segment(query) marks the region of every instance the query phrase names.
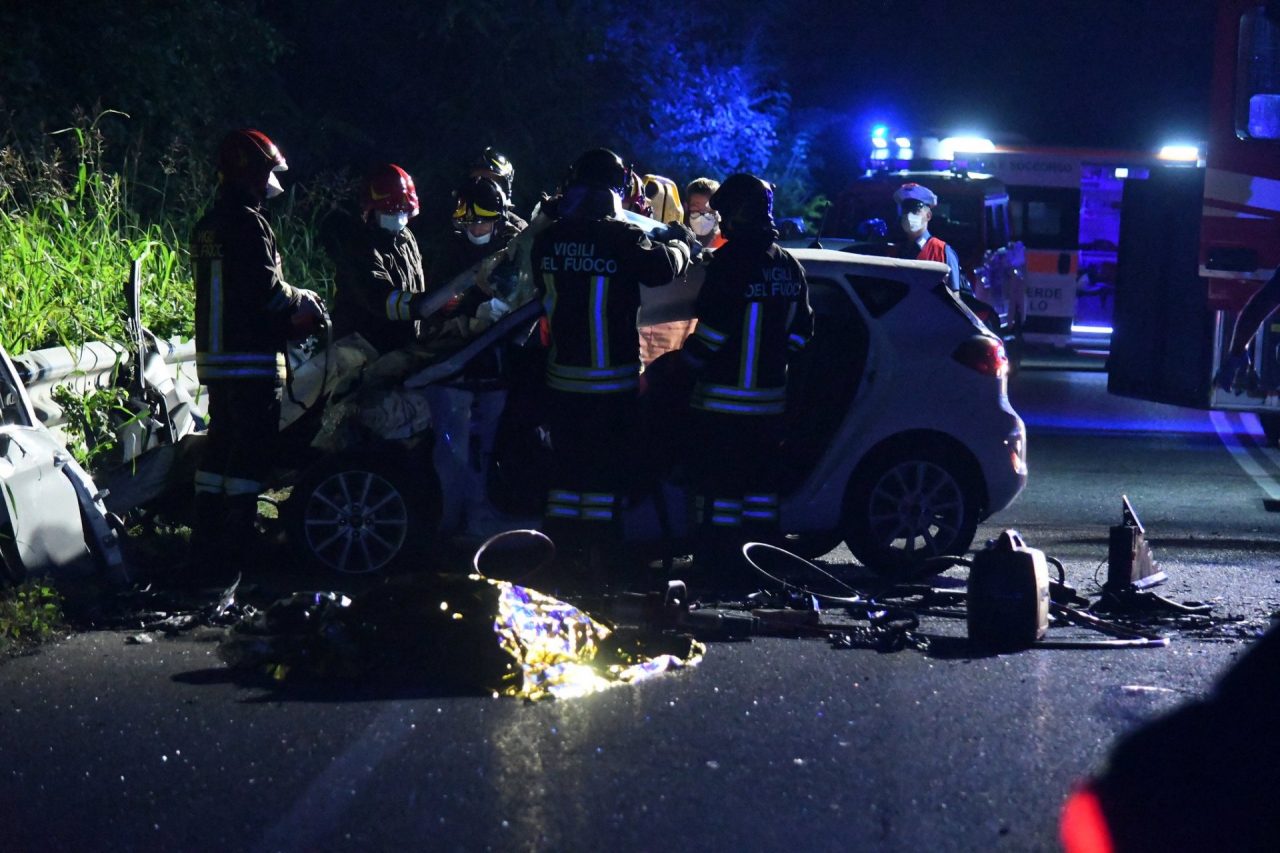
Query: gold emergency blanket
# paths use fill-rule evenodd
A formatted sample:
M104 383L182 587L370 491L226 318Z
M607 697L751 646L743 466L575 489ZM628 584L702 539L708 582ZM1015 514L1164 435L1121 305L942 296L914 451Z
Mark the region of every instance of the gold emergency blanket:
M620 683L635 683L671 670L693 666L701 661L706 648L697 641L685 640L683 653L663 652L647 655L630 647L608 627L574 606L532 589L502 581L495 581L472 576L475 580L485 580L500 589L494 626L501 648L513 657L520 668L519 677L501 691L505 695L537 700L550 697L563 699L587 695Z

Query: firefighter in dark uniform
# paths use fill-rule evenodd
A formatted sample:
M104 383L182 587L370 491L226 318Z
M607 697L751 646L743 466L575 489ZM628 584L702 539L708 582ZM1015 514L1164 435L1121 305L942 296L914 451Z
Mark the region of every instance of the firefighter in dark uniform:
M454 379L427 389L436 435L433 459L438 476L460 499L446 504L441 520L442 530L459 529L466 536L482 538L509 527L493 510L488 498L487 482L499 421L507 399L511 369L509 341L477 353ZM430 262L430 288L443 287L484 260L503 251L523 227L523 220L508 218L509 201L501 185L487 176L469 177L454 193L453 229L439 256ZM433 346L451 346L478 336L514 308L517 282L515 261L494 259L496 267L489 271L482 286L478 280L451 300L428 324Z
M360 191L361 222L341 212L326 222L326 247L336 264L333 316L335 338L357 332L382 355L411 344L418 338L420 322L416 313L426 289L422 260L417 241L406 224L419 213L419 202L412 177L396 164L384 164L371 171Z
M453 230L442 245L439 255L431 261L428 269L430 286L433 290L448 284L456 277L487 257L505 249L509 242L526 226L519 217L509 218L509 198L498 182L486 177L471 177L454 192L455 207L452 217ZM461 294L458 302L448 307L447 312L473 317L481 304L493 295L503 298L510 297L514 282L514 268L502 270L503 275L489 281L500 293L486 292L476 287Z
M522 230L529 224L514 212L513 206L514 166L506 156L491 147L487 147L468 164L468 173L471 178L481 177L488 178L498 184L509 203L502 217L517 230Z
M236 571L235 561L254 545L257 501L273 461L280 416L280 390L285 374L286 341L303 338L317 328L325 313L317 294L285 283L275 236L264 214L263 201L282 191L275 173L287 169L286 161L272 141L258 130L242 129L226 135L217 153L220 184L214 205L195 226L191 246L196 288L196 337L198 377L208 390L209 430L195 480L195 516L192 527L192 580L220 580Z
M548 527L599 542L620 517L620 496L634 484L640 375L641 369L636 323L641 286L662 286L684 272L690 260L692 233L677 223L647 236L643 230L621 219L621 198L628 185L628 170L614 152L598 148L582 154L573 164L558 206L558 218L533 240L532 269L541 286L551 336L544 377L548 392L547 411L556 470L546 506Z
M775 243L771 185L752 175L740 173L728 177L709 201L720 217L726 243L712 256L695 307L697 327L680 352L693 374L687 468L695 494L695 520L700 528L701 553L694 556L710 574L738 569L733 553L746 538L765 538L777 529L778 505L774 472L787 404L788 360L812 338L813 322L804 270L792 255Z

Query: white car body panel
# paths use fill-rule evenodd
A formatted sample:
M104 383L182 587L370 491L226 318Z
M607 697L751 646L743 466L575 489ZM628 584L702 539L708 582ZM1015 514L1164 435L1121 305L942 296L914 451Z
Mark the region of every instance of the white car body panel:
M0 483L3 487L3 511L13 543L7 545L6 559L18 561L20 565L9 569L26 574L86 575L96 571L100 562L114 581L128 581L116 534L106 522L106 511L91 478L40 421L8 355L0 348L0 395L3 399L3 423L0 427Z
M871 449L890 436L913 430L928 430L954 437L974 454L987 483L987 515L1007 507L1026 484L1026 472L1017 470L1010 459L1010 441L1019 441L1025 455L1025 426L1007 400L1007 380L983 375L956 362L951 356L959 343L977 332L967 310L955 310L934 292L948 269L945 264L857 255L830 250L797 249L791 251L804 266L809 279L835 280L851 292L846 275L872 276L903 282L911 288L902 302L878 318L870 317L859 299L852 300L869 326L870 343L863 380L837 439L801 489L785 498L781 506L781 528L788 532L833 530L838 524L844 493L853 471Z

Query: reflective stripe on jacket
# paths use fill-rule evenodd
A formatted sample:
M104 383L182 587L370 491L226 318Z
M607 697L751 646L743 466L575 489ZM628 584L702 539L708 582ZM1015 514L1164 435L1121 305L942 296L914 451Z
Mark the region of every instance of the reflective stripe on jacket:
M299 301L296 290L284 282L275 236L259 205L224 189L210 211L196 225L190 246L196 287L196 329L197 373L202 383L211 380L283 380L285 367L284 353L290 329L290 318Z
M708 411L736 415L777 415L786 410L787 370L788 354L803 348L813 334L813 318L803 269L791 254L770 241L730 240L712 259L696 304L697 327L683 349L699 376L691 396L691 406Z

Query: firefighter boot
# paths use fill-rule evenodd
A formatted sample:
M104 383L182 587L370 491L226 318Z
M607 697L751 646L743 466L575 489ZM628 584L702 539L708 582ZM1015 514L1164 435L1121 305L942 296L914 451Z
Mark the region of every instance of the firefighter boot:
M225 533L228 543L228 570L232 580L236 574L271 569L279 553L269 545L267 538L258 527L258 496L254 494L228 496L225 500L226 512L224 523Z
M227 518L226 497L219 493L197 493L194 499L192 524L185 569L181 579L184 585L195 588L218 585L225 581L229 582L234 579L234 572L229 569L228 543L232 541L229 537L225 522Z

